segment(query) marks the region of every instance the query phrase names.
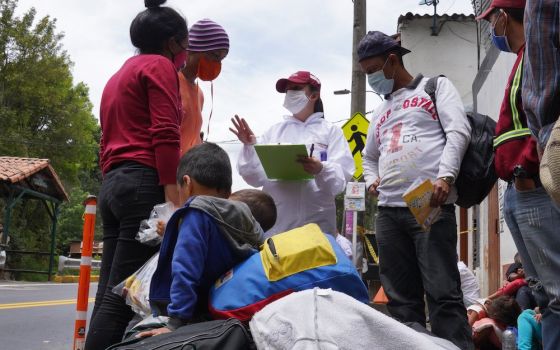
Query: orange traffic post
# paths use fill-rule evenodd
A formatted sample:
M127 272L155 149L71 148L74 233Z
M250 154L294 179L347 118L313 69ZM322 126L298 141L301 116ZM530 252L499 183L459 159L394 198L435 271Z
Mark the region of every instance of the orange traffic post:
M84 203L85 205L82 247L80 268L76 312L75 328L74 335L73 350L83 350L85 345L86 325L89 293L93 244L95 222L96 218L96 206L97 200L95 196L89 195Z

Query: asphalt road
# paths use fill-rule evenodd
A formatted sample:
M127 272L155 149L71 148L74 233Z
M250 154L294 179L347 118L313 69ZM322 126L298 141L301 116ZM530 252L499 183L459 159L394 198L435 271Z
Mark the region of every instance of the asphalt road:
M72 350L74 325L76 310L77 283L28 283L0 281L0 349L7 350L44 350ZM92 301L97 287L96 282L91 284L89 296ZM94 303L90 301L88 309L88 319Z

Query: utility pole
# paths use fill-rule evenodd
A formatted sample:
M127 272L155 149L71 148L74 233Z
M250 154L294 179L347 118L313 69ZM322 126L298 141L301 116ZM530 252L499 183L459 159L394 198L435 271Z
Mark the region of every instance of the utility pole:
M361 70L358 61L357 49L360 41L366 34L366 0L353 0L354 6L353 38L352 53L352 72L351 95L351 116L358 112L365 113L365 94L366 90L365 79L365 75Z
M365 75L361 70L358 61L357 49L360 41L365 35L366 31L366 0L353 0L354 9L353 34L352 57L352 71L351 94L351 116L354 116L358 112L365 114L365 94L366 90L365 81ZM352 239L353 263L357 266L357 242L358 238L357 233L358 215L358 211L345 208L346 212L352 212Z

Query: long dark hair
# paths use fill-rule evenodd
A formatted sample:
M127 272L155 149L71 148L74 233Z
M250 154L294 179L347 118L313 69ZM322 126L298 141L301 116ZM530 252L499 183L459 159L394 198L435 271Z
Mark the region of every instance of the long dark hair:
M144 3L147 8L136 16L132 22L130 28L130 35L132 43L138 49L140 53L162 53L165 41L173 37L179 43L188 36L188 29L186 19L173 9L168 7L161 7L160 5L164 4L167 0L145 0Z
M320 97L319 98L316 102L315 101L313 113L322 112L324 112L323 103ZM309 88L312 93L319 93L320 91L320 89L310 84L309 83Z

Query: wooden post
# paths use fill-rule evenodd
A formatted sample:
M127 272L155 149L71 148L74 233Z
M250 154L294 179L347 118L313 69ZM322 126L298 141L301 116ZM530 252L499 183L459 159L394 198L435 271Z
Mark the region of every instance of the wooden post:
M500 262L500 247L499 214L498 191L498 184L496 184L488 195L488 244L487 251L488 285L489 291L494 291L499 288L503 279L502 276Z
M460 233L459 238L459 255L461 262L462 260L467 266L469 262L468 253L468 243L469 239L468 228L468 210L464 208L459 208L459 229Z
M365 75L361 70L358 60L357 50L359 42L366 35L366 0L354 0L353 44L352 49L352 71L351 94L351 116L358 112L365 114L365 96L366 90Z

